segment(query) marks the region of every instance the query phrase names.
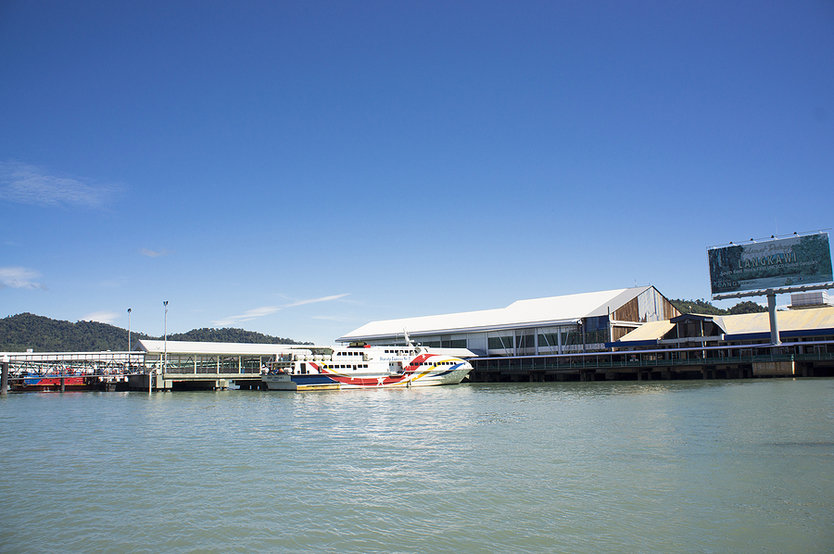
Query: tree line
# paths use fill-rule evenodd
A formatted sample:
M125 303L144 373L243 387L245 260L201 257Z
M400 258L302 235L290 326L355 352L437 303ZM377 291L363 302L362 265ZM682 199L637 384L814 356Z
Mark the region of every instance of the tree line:
M767 308L751 301L742 301L731 307L726 309L719 308L710 303L702 299L694 300L689 300L675 299L670 301L677 310L684 314L694 313L705 315L734 315L738 314L768 312Z
M82 321L74 322L57 320L29 313L23 313L0 319L0 351L13 352L24 352L28 349L38 352L69 352L126 351L128 347L128 330L108 324L91 321ZM201 328L182 333L169 334L167 339L177 341L222 342L270 344L313 344L309 342L299 342L292 339L272 336L257 332L233 328ZM139 339L151 339L160 340L164 337L156 337L142 333L131 331L131 340L134 346Z

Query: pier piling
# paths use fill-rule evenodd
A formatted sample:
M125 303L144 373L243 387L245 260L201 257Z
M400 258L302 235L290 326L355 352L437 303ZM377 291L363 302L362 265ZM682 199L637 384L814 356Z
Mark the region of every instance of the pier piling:
M0 395L6 395L8 389L9 367L9 362L8 357L4 357L3 361L1 362L2 368L2 375L0 379Z

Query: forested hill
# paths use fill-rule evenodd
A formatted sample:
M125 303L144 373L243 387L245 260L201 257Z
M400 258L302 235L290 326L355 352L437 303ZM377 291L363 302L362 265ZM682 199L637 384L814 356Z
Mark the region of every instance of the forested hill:
M314 344L310 342L300 342L292 339L272 336L257 332L234 328L203 328L191 330L185 333L173 334L168 336L168 340L207 342L221 342L244 343L269 344Z
M57 320L28 313L24 313L0 319L0 351L25 351L30 348L37 352L103 351L107 350L120 351L127 350L128 344L127 330L113 325L90 321L79 321L75 323ZM242 342L268 344L311 344L235 328L209 329L204 328L167 336L171 340L217 342ZM133 331L131 335L132 342L141 339L162 339Z
M767 312L767 308L755 303L751 301L746 301L740 302L728 309L721 309L701 299L695 300L687 300L675 299L670 302L683 314L693 313L707 315L731 315L738 314Z

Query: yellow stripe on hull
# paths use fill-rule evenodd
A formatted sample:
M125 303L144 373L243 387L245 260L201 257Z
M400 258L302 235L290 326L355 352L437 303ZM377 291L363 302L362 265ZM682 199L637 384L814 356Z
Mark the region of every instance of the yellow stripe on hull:
M339 390L341 387L341 385L337 383L331 384L324 384L302 385L297 385L297 388L295 390L299 391L322 390Z

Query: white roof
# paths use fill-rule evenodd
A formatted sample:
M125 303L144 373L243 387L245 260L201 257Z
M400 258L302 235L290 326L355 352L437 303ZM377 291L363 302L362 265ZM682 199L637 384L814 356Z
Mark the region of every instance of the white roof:
M294 350L317 348L312 345L267 344L247 343L204 342L184 341L175 341L167 340L167 353L172 354L217 354L240 355L268 355L284 353ZM151 353L163 353L166 349L166 341L142 339L138 341L139 349Z
M820 329L829 329L834 328L834 307L824 307L781 311L777 311L777 321L780 332L787 331L808 331ZM727 335L734 335L770 332L769 313L741 314L715 317Z
M301 345L242 343L172 341L168 340L167 345L167 354L177 354L264 355L282 354L300 350L308 350L326 348L342 351L345 347ZM462 358L470 358L476 355L466 348L426 348L427 352L437 354ZM140 350L150 353L160 354L165 351L165 341L141 339L138 343Z
M506 328L531 327L575 322L582 318L607 315L650 288L651 286L637 287L516 301L505 308L370 322L335 340L342 342L401 336L404 330L413 335L428 334L485 331Z

